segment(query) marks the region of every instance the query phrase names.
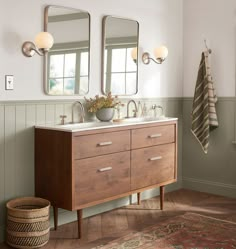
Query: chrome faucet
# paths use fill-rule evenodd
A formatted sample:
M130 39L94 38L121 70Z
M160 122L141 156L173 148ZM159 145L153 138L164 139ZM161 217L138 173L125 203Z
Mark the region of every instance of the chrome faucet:
M79 122L82 123L84 122L85 114L84 108L82 103L80 101L76 101L72 106L72 123L74 123L74 109L76 105L79 105L80 106L80 110L79 114L80 112L79 118Z
M138 110L136 102L133 100L129 100L128 104L127 105L127 118L130 118L129 113L129 107L130 103L133 103L135 107L134 113L133 117L137 117L137 114Z

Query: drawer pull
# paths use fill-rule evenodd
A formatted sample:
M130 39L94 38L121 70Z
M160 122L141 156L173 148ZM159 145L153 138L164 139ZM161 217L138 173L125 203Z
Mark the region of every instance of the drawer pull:
M162 158L162 156L158 156L156 157L151 158L148 160L152 161L161 160Z
M162 136L162 134L153 134L148 136L150 138L157 138Z
M105 146L112 145L112 142L108 141L110 142L104 142L98 143L98 146Z
M104 167L106 168L102 168L97 171L99 172L103 172L112 170L112 167Z

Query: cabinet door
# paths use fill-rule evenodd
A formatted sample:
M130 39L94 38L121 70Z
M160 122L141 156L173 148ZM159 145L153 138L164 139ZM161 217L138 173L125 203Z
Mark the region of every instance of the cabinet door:
M175 141L175 125L165 125L163 126L149 127L140 129L136 129L132 130L132 141L131 148L134 149L142 148L152 146L163 144L172 143L176 142Z
M73 151L74 159L80 159L97 156L102 155L130 150L130 131L120 131L118 132L114 132L95 134L91 135L75 136L73 139Z
M122 152L108 155L85 159L75 161L74 171L75 173L75 205L77 206L101 200L124 193L130 191L130 152Z
M141 149L133 150L131 153L131 190L142 188L153 185L159 184L170 180L175 179L175 144L174 143L170 144L162 145Z

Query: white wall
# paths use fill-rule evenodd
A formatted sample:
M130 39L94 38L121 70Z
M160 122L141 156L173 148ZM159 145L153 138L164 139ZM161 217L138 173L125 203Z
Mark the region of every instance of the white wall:
M236 33L236 0L184 0L184 21L183 19L184 27L184 83L183 88L185 97L193 96L196 80L198 67L200 62L201 52L205 49L204 38L206 38L209 46L212 50L211 61L212 72L218 96L235 96L235 59L236 51L235 53L236 39L235 41Z
M43 0L39 1L25 0L18 1L12 0L0 0L0 77L1 81L0 88L0 100L35 100L58 99L70 99L78 97L54 97L45 95L43 89L43 60L38 55L31 58L24 57L21 52L21 46L24 41L29 40L33 40L35 35L43 29L43 15L44 7L51 4L60 5L86 10L91 14L91 69L90 96L100 93L101 71L101 37L102 17L105 15L113 15L130 18L136 20L140 23L140 46L142 50L152 52L154 47L158 46L165 42L169 49L169 56L167 61L161 66L153 63L147 66L140 62L139 73L139 94L135 97L177 97L182 96L182 30L182 0L150 0L146 1L140 0L121 0L117 1L113 0L83 0L79 1L71 0L64 1L56 0ZM15 78L15 87L14 91L5 91L4 78L5 74L13 74Z

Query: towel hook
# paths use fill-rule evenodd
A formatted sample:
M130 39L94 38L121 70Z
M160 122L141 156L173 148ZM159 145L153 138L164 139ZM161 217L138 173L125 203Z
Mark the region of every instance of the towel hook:
M207 50L209 53L210 55L212 52L212 50L208 48L206 39L204 39L205 46Z

